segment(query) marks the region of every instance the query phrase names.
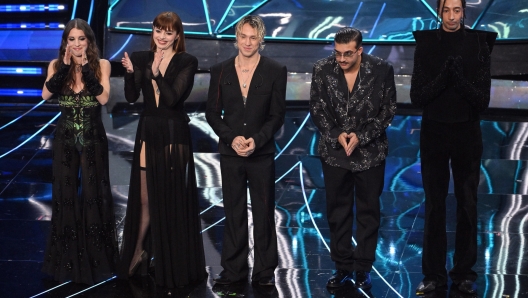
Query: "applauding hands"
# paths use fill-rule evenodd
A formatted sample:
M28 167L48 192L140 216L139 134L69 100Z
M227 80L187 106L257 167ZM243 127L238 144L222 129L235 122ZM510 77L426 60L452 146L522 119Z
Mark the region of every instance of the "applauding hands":
M121 60L122 64L122 66L126 69L127 73L133 73L134 71L133 65L129 57L127 51L126 53L125 51L124 56Z

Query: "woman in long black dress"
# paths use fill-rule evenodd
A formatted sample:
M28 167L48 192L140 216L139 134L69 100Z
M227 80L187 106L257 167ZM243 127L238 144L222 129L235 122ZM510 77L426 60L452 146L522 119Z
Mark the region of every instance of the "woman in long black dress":
M183 104L191 92L198 63L195 57L185 52L185 44L183 27L179 16L172 12L163 12L154 19L151 43L151 51L135 52L129 57L127 52L121 61L127 72L125 76L125 96L128 102L136 102L142 90L145 108L140 118L135 143L128 201L121 253L119 272L122 277L133 276L139 267L142 275L147 275L147 259L154 259L155 275L156 283L160 286L171 288L187 285L203 280L206 276L205 261L200 225L194 164L189 125L189 118L185 112Z
M47 100L57 93L61 115L58 121L53 143L52 180L52 206L51 231L44 257L43 271L59 281L71 280L78 283L93 284L113 276L118 255L112 195L109 180L108 145L105 131L101 119L101 106L108 102L110 86L110 63L106 60L100 59L93 31L85 21L80 19L74 19L66 24L59 51L59 58L50 62L47 79L42 91L42 97Z

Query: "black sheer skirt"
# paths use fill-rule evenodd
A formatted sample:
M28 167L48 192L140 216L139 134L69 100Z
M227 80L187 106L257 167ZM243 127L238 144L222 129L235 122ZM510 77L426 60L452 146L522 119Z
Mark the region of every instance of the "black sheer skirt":
M188 119L172 118L145 115L140 118L137 132L127 208L119 268L119 276L127 277L129 266L134 253L140 224L141 202L140 194L141 188L139 159L143 142L145 146L147 187L150 218L150 225L144 243L144 247L148 254L154 269L155 280L157 285L172 288L196 283L202 281L207 275L205 269L205 260L201 230L194 163Z
M52 179L52 208L51 229L44 257L43 271L58 281L70 280L77 283L93 284L104 280L113 276L118 255L113 202L109 180L108 145L105 131L100 116L101 110L99 106L88 108L73 108L61 107L62 114L58 122L53 144Z

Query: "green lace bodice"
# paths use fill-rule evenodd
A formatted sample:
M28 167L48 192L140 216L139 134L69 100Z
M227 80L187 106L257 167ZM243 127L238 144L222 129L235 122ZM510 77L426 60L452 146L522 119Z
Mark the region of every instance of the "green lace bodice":
M100 115L100 104L94 96L88 94L84 89L77 93L67 94L59 96L59 104L62 115L57 128L56 139L66 144L74 146L85 146L89 145L93 142L97 142L101 138L105 138L104 128L102 126Z
M95 97L91 95L86 91L84 89L77 93L75 93L70 89L71 94L59 95L59 105L64 107L81 108L85 108L94 107L99 105L99 103Z

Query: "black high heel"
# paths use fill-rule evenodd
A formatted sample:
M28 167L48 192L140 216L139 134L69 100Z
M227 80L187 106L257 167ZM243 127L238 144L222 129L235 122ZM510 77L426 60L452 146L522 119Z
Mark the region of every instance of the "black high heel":
M133 276L139 267L141 266L142 270L141 269L141 274L142 276L146 276L147 274L147 268L148 270L147 262L148 256L146 251L144 250L143 250L140 256L140 259L135 262L135 263L129 271L129 277Z

